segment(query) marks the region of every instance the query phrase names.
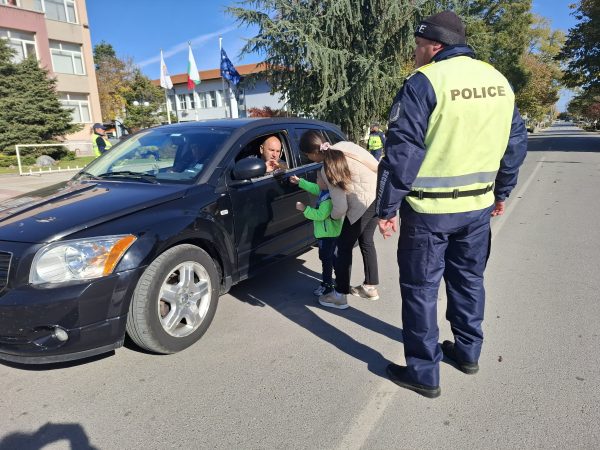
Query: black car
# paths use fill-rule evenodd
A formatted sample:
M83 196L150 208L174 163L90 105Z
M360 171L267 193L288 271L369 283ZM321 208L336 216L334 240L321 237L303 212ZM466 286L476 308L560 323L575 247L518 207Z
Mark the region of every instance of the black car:
M345 138L335 125L314 120L285 118L277 119L229 119L169 125L141 131L116 146L65 182L0 203L0 359L16 362L43 363L76 359L110 351L123 345L126 332L139 347L158 353L174 353L198 341L213 320L219 295L269 264L308 249L314 242L312 226L295 207L296 201L309 202L308 195L288 180L292 174L314 181L320 165L310 161L298 150L299 137L308 130L318 130L332 144ZM259 153L260 144L272 135L282 142L282 158L288 168L268 173Z

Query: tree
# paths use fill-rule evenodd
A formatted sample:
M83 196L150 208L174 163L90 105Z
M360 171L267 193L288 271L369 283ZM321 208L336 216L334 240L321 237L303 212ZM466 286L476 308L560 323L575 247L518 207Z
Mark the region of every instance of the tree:
M569 30L566 41L561 53L556 57L566 65L565 70L564 82L567 87L576 88L577 94L568 106L568 111L576 117L584 118L590 121L600 122L600 0L581 0L578 5L573 5L574 15L578 21L575 27Z
M126 104L125 96L130 88L129 84L134 72L134 66L131 59L122 60L117 57L112 45L103 41L94 47L94 60L96 67L96 73L99 97L103 120L109 122L119 117L123 116Z
M48 72L39 66L38 61L33 56L18 63L10 62L14 51L8 47L4 39L0 39L0 151L13 152L12 146L16 144L31 144L51 142L56 138L81 130L81 125L72 123L72 116L70 111L62 107L58 99L55 88L56 80L48 77Z
M373 120L384 121L394 96L399 89L404 78L413 69L407 62L411 59L414 19L419 3L411 0L245 0L235 7L230 7L226 10L238 19L239 23L258 27L258 34L249 40L241 53L257 52L264 55L267 66L266 76L269 80L273 92L281 93L293 112L317 117L340 125L350 138L357 141L362 137L364 127Z
M164 95L161 88L152 84L150 79L142 73L140 69L135 68L131 79L127 85L127 89L124 94L124 98L126 101L126 114L124 124L127 127L135 130L148 127L159 124L166 119L165 113L161 111L162 103L164 100ZM144 103L148 103L147 107Z
M575 10L573 14L578 21L574 28L569 30L565 44L558 58L566 64L564 82L569 87L575 88L580 87L586 90L600 86L600 0L581 0L578 6L572 5Z
M529 32L529 39L528 50L520 59L520 63L526 73L526 82L516 94L516 101L521 113L537 123L551 113L559 97L559 92L561 85L562 72L555 58L559 53L565 39L564 33L551 29L549 21L539 16L535 16Z

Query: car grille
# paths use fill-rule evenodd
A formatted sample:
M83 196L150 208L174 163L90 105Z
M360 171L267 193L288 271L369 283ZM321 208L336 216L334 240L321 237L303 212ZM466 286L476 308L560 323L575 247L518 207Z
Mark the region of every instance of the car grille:
M8 281L8 277L12 255L13 254L6 252L0 252L0 292L6 287Z

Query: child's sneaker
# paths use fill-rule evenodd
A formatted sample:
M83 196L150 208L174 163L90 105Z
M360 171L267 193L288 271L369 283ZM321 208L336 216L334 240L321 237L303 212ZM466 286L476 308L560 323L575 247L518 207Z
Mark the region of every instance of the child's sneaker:
M314 295L316 296L320 296L324 294L327 288L327 287L323 285L319 285L313 292Z
M378 300L379 298L378 292L376 287L366 287L362 284L355 287L351 287L350 291L352 295L364 298L371 300Z
M319 297L319 303L323 306L339 309L345 309L349 307L346 294L341 294L334 289L330 292Z

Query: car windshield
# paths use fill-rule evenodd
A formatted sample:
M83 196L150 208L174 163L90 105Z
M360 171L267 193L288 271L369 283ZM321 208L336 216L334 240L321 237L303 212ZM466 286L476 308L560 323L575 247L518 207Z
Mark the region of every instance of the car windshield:
M79 175L80 177L101 178L127 178L147 182L177 182L190 183L194 181L208 164L231 133L231 129L208 127L189 127L175 130L171 128L147 130L137 134L109 150L106 154L91 163Z

